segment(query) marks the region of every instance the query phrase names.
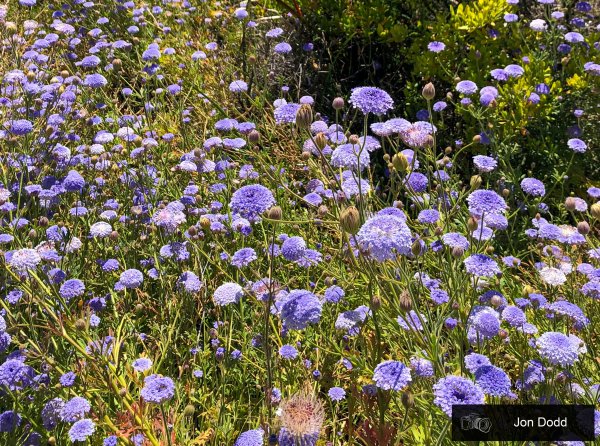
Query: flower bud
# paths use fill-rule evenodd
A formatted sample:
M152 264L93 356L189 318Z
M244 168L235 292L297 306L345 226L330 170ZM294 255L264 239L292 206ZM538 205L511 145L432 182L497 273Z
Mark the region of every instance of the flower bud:
M312 107L308 104L302 104L298 110L296 114L296 125L300 128L308 129L311 126L313 119Z
M405 155L401 153L396 153L392 158L392 163L395 169L399 172L403 173L407 171L410 165L408 159Z
M406 290L405 290L400 293L399 298L399 305L401 309L402 310L406 312L410 311L412 308L412 301L410 295L410 293Z
M481 136L479 135L475 135L472 139L473 142L475 143L479 143L481 140Z
M87 325L84 319L77 319L75 323L75 328L80 331L82 331L86 329Z
M324 133L320 132L315 136L315 141L314 141L316 145L319 150L323 150L326 147L327 143L327 139Z
M210 228L211 223L209 219L206 217L202 217L199 222L201 227L204 229L206 229Z
M415 403L413 394L411 391L407 390L402 394L401 401L404 407L407 409L413 408Z
M464 250L462 247L456 246L454 247L453 247L451 252L453 257L458 258L462 257L464 254Z
M600 219L600 202L598 202L591 205L590 210L591 215L596 219Z
M381 307L381 300L379 296L375 295L371 297L371 308L376 311L377 310Z
M118 58L116 58L112 60L112 64L115 71L120 71L122 67L122 60Z
M423 246L421 245L421 241L422 240L418 239L414 241L411 247L411 251L414 256L419 256L423 251Z
M577 224L577 231L582 235L587 235L590 231L590 227L588 223L584 221L582 221Z
M490 299L490 303L496 308L503 304L503 300L499 295L495 295Z
M320 217L324 217L329 211L328 207L324 205L320 205L317 210L317 212Z
M193 416L195 412L195 408L193 404L189 404L185 406L183 413L185 417L191 417Z
M467 226L470 232L476 231L478 227L478 223L477 220L473 217L472 216L468 218Z
M435 88L433 84L434 83L428 82L423 88L422 92L422 96L428 101L432 100L435 96Z
M350 135L349 140L348 138L349 143L355 145L359 144L360 140L359 141L359 136L355 134L351 134L353 135Z
M253 129L248 135L248 141L254 144L258 143L260 139L260 133L255 129Z
M344 99L340 97L335 97L332 103L332 105L335 110L340 110L344 108L345 104Z
M482 177L479 175L473 175L470 180L470 187L473 189L477 189L481 186L482 182Z
M6 21L4 25L5 29L8 33L9 34L13 34L17 32L18 30L17 26L14 22L10 21Z
M510 194L510 190L506 188L502 190L502 195L504 198L508 198Z
M277 221L281 220L282 216L282 208L278 206L273 206L268 210L268 214L267 215L270 220L274 220Z
M565 201L565 206L568 211L572 211L571 212L576 210L576 200L572 197L567 197Z
M350 234L356 234L360 228L360 215L358 210L355 206L351 206L343 210L340 216L340 223L342 230Z

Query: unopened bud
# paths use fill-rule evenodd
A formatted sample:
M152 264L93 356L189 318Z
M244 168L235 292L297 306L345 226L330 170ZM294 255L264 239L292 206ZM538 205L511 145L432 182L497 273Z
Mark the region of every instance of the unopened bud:
M490 299L490 303L496 308L503 304L503 300L499 295L495 295Z
M580 234L585 235L587 235L590 231L590 227L588 223L584 221L577 223L577 230Z
M335 97L332 103L332 105L335 110L340 110L344 108L345 104L344 99L340 97Z
M327 143L327 139L324 133L320 132L315 136L315 144L319 150L323 150L326 147Z
M82 331L86 329L87 325L84 319L77 319L75 323L75 328L80 331Z
M356 145L360 143L359 137L358 135L352 134L349 138L348 140L350 144Z
M481 186L482 182L482 177L479 175L473 175L470 180L470 185L471 189L477 189Z
M420 239L418 239L414 241L411 247L411 251L414 256L419 256L423 251L423 247Z
M282 217L282 208L278 206L272 206L268 211L268 218L271 220L279 221Z
M411 391L407 390L402 394L401 401L404 407L407 409L413 408L415 403L413 394Z
M481 140L481 136L479 135L475 135L472 139L473 142L475 143L479 143Z
M298 110L296 114L296 125L300 128L308 129L311 126L313 119L312 107L308 104L302 104Z
M428 101L432 100L435 96L435 88L433 84L434 83L428 82L423 88L422 92L422 96Z
M374 310L378 310L381 306L381 300L379 296L375 295L371 297L371 308Z
M600 219L600 202L598 202L591 205L590 210L591 215L596 219Z
M575 211L577 203L574 197L567 197L565 201L565 206L568 211Z
M210 228L211 223L209 219L206 217L202 217L199 221L200 226L204 229L206 229Z
M358 210L355 206L351 206L343 210L340 216L340 223L342 230L353 235L357 233L360 228L360 215Z
M328 207L324 205L320 205L318 208L317 212L320 217L324 217L329 211Z
M260 139L260 133L255 129L253 129L248 135L248 141L254 144L258 143Z
M535 289L529 285L525 285L522 291L524 296L528 296L530 294L535 293Z
M453 257L459 258L463 256L464 254L464 250L462 247L456 246L454 247L453 247L451 252Z
M395 169L399 172L403 173L407 171L410 165L408 159L405 155L401 153L396 153L392 158L392 163Z
M183 411L184 416L188 417L192 417L193 416L195 412L195 408L194 405L190 404L188 404L184 409L184 413Z
M506 188L502 190L502 195L504 198L508 198L510 194L510 190Z
M470 216L467 222L467 226L470 232L476 231L478 227L478 223L477 221L474 217Z
M412 307L412 301L410 295L410 293L406 290L405 290L400 293L399 298L399 305L401 309L405 312L411 311Z

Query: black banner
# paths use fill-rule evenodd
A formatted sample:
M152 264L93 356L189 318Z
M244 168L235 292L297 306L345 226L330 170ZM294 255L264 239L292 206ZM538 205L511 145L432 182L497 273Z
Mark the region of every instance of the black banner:
M590 405L452 405L452 439L463 441L594 441L594 406Z

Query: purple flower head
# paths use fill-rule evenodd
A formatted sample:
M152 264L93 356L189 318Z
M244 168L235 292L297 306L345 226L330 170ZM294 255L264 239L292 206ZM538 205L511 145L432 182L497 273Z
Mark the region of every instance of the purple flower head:
M464 357L465 366L469 372L474 374L479 368L483 366L487 366L492 365L488 357L484 355L476 353L470 353Z
M587 148L587 146L585 142L577 138L572 138L567 141L567 144L569 148L570 149L576 153L582 153L586 152Z
M247 248L243 248L235 252L231 259L231 264L237 268L241 268L249 265L250 263L258 258L254 249L249 247Z
M293 290L286 296L281 308L281 317L287 329L300 330L305 328L310 324L314 324L318 323L321 317L322 305L318 298L310 292L305 290Z
M569 366L573 365L578 359L580 353L584 353L586 350L582 340L576 336L571 334L568 336L562 333L554 332L546 332L539 337L536 341L537 349L541 357L545 359L552 365Z
M85 291L85 283L78 279L69 279L62 284L59 290L59 293L67 302L76 297L82 296Z
M66 191L71 192L78 192L82 190L86 183L83 177L75 170L70 170L67 175L62 182L62 184Z
M342 144L334 150L331 156L331 164L335 167L340 167L357 171L361 171L368 167L370 162L369 150L364 149L358 144Z
M426 359L414 356L410 360L410 367L417 377L425 378L434 376L434 370L433 363Z
M443 42L433 41L429 43L427 47L429 51L436 53L440 53L441 52L445 49L445 45Z
M229 205L232 211L251 221L267 210L275 204L275 198L269 189L259 184L253 184L244 186L234 192Z
M140 395L145 401L150 403L161 404L172 399L175 394L175 385L172 379L168 377L158 377L151 375L144 380L144 386L140 392Z
M16 271L22 272L35 269L41 262L42 258L39 253L35 249L23 248L10 253L6 253L5 257L7 262L10 267Z
M94 422L90 419L81 419L83 420L76 421L70 429L68 433L70 439L72 443L79 442L86 442L88 437L90 437L95 431L95 426Z
M508 322L511 326L515 327L519 327L527 322L525 314L521 309L515 306L510 305L505 307L502 312L502 319Z
M290 345L284 345L279 349L279 353L282 358L287 359L293 359L297 358L298 354L298 352L294 346Z
M216 305L220 306L224 306L233 303L238 303L243 295L243 288L237 283L230 282L221 285L216 289L213 295L213 300Z
M474 275L478 277L493 277L501 273L501 271L496 261L489 257L485 255L481 254L474 254L464 259L463 262L468 273Z
M477 86L473 81L468 80L464 80L459 82L456 86L456 89L458 92L468 96L474 94L478 91L478 87Z
M501 214L505 212L507 208L505 200L495 192L490 190L480 190L473 191L467 198L467 201L470 213L474 216L481 217L485 214Z
M358 87L353 89L349 101L354 107L359 109L362 113L367 114L372 113L378 115L384 115L393 108L394 102L387 92L375 87Z
M541 197L545 195L545 189L544 185L541 181L534 178L526 178L521 181L521 189L527 194L533 196L537 196Z
M380 262L394 259L398 254L405 255L409 254L412 243L412 239L410 231L404 220L396 216L390 215L377 215L367 220L360 229L356 236L360 249L367 253L368 256Z
M389 390L400 391L406 387L412 381L410 370L406 365L398 361L388 360L377 365L373 374L373 380L378 388L385 390Z
M152 361L148 358L143 357L137 359L132 362L132 366L135 371L139 373L142 373L148 370L152 367Z
M6 121L5 125L10 133L17 136L22 136L31 133L33 130L33 124L29 120L23 119L19 119L15 120Z
M434 400L434 404L441 408L444 413L450 417L452 416L452 406L462 404L484 404L485 397L483 392L480 387L468 379L463 377L451 375L441 379L433 386Z
M142 284L144 279L142 272L136 269L129 269L121 273L118 283L125 288L132 289L139 288Z
M482 155L478 155L473 157L473 161L476 167L480 172L487 173L491 172L496 169L498 163L494 158Z
M264 431L261 427L256 429L250 430L244 432L240 434L236 441L235 440L234 446L263 446L264 442Z
M342 400L346 397L346 393L344 389L340 387L333 387L329 389L328 394L328 395L332 401L340 401Z
M516 395L512 392L510 379L506 373L501 369L492 365L483 365L475 370L475 381L485 394L490 396L516 398Z
M82 397L76 396L71 399L65 403L60 412L60 417L62 421L67 422L74 422L78 420L83 419L86 414L91 410L91 405L86 399Z
M298 236L294 236L286 239L283 243L281 247L281 252L284 258L290 261L296 261L303 257L305 253L306 249L306 243L302 237Z

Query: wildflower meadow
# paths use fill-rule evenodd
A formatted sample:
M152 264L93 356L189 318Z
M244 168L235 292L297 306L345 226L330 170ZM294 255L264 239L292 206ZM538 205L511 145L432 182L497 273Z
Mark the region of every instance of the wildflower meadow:
M183 446L403 446L500 443L452 441L452 411L458 405L592 405L595 409L585 442L571 437L550 442L504 441L508 445L583 445L600 436L600 261L600 3L590 0L325 1L318 0L5 0L0 7L0 445Z

